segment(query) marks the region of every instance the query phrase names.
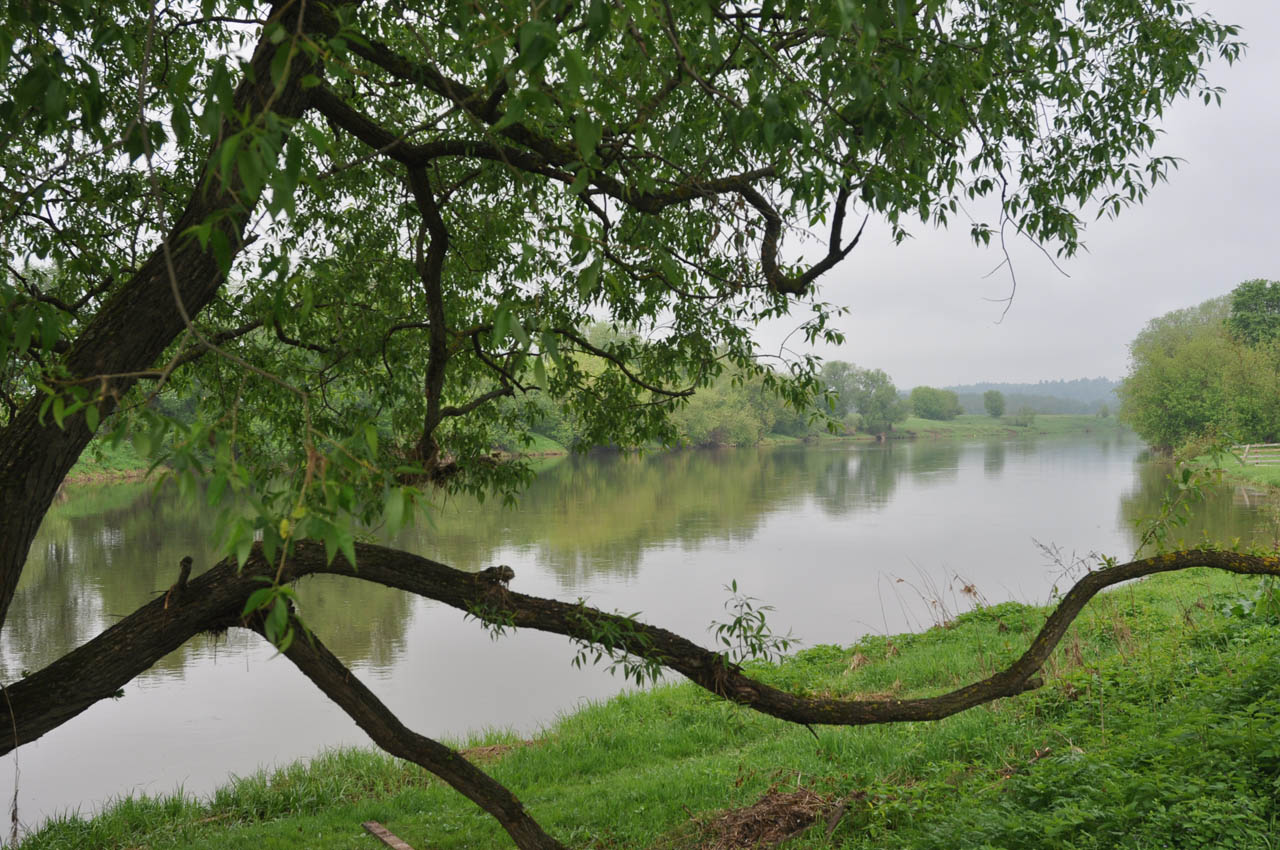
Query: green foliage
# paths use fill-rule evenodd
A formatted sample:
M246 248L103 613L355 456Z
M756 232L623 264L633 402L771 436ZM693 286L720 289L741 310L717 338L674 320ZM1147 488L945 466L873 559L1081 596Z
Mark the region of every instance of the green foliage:
M1230 311L1226 324L1233 337L1248 346L1255 346L1280 340L1280 282L1257 279L1241 283L1230 295Z
M1224 603L1222 609L1225 613L1241 619L1254 620L1274 626L1280 623L1280 590L1274 577L1266 576L1259 581L1253 593L1239 596Z
M579 599L580 610L575 619L584 636L572 638L577 650L571 662L575 668L601 664L607 660L606 668L611 674L622 673L624 679L634 681L639 687L655 683L661 678L663 670L660 660L645 653L652 649L652 638L636 624L639 612L619 616L623 622L595 617L587 611L585 601Z
M1228 298L1213 299L1193 308L1175 311L1152 320L1130 346L1131 367L1118 392L1122 400L1119 417L1156 448L1167 451L1205 435L1228 434L1240 442L1271 442L1280 439L1280 340L1264 341L1248 346L1231 332ZM1241 286L1249 293L1259 289L1250 282Z
M727 622L713 622L710 627L717 644L723 646L730 662L735 663L748 660L768 661L781 658L790 648L799 644L799 640L789 634L782 636L773 634L768 625L767 616L774 608L740 592L737 581L733 581L724 589L732 595L725 603L724 608L734 616Z
M887 374L880 369L864 369L842 361L829 361L823 365L820 380L827 391L831 414L837 419L846 420L856 412L860 429L869 433L882 434L892 429L893 424L904 421L909 413L908 405L900 398L896 388Z
M762 364L750 335L755 324L797 310L804 340L838 344L833 307L815 299L807 270L776 263L779 236L851 214L881 217L901 242L913 221L946 226L971 201L999 199L999 220L1070 255L1080 246L1083 208L1116 214L1166 177L1175 160L1151 153L1159 116L1178 97L1219 98L1200 70L1215 54L1233 62L1241 52L1235 29L1168 0L1135 14L1125 2L1102 0L1090 15L1066 17L1057 3L881 3L771 6L758 14L710 14L702 3L475 6L452 2L421 7L411 27L401 9L373 4L286 4L268 21L239 0L166 9L160 26L148 6L78 1L12 6L0 26L0 242L25 271L5 271L0 287L3 418L33 398L56 424L112 429L186 482L210 477L218 511L235 498L252 516L224 516L225 551L240 554L257 531L271 548L311 535L349 556L355 527L402 517L417 498L402 483L428 478L460 492L513 494L529 479L525 465L493 462L492 446L520 447L537 427L567 444L746 443L773 428L800 434L818 365L802 356L774 368ZM162 259L157 240L190 207L172 251L196 245L212 253L226 282L173 341L157 375L96 380L84 331L101 348L133 330L100 318L107 299ZM876 431L901 418L880 388L871 386L863 423ZM405 186L409 161L422 169L435 212ZM786 417L753 395L757 384L788 402ZM598 318L627 331L599 337L579 333ZM442 248L437 281L423 284L428 252ZM310 97L298 117L259 108L302 99ZM225 190L230 201L206 212L193 203ZM985 244L998 224L977 222L970 235ZM681 410L686 389L712 392ZM249 83L261 84L264 97L241 97Z
M963 412L956 394L950 391L924 386L913 388L910 394L909 400L913 413L920 418L943 421L949 420Z
M1003 393L997 390L988 390L983 395L983 404L985 412L993 418L999 418L1004 414L1006 403Z
M1037 414L1035 410L1026 406L1022 406L1009 419L1010 424L1019 427L1031 427L1035 422Z

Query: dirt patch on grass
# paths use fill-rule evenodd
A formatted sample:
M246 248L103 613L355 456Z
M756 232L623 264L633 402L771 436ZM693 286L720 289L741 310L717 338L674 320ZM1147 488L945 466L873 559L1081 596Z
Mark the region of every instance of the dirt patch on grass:
M807 788L800 788L791 792L782 792L772 788L751 806L727 811L704 822L701 831L701 841L696 845L702 850L747 850L751 848L771 848L804 831L823 816L831 807L831 800Z
M511 743L487 745L467 748L460 751L461 755L472 761L482 762L491 761L502 757L514 750L532 746L536 743L531 740L522 740Z

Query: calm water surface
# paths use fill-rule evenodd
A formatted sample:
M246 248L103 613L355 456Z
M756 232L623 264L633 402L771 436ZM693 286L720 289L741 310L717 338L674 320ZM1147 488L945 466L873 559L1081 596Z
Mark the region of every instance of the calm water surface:
M515 511L456 498L394 542L402 547L472 571L503 562L515 568L518 589L630 612L709 644L707 623L724 615L725 585L735 579L742 590L776 607L770 620L777 632L791 630L806 644L852 642L865 633L927 628L938 616L970 606L958 588L971 583L987 601L1043 602L1060 571L1039 545L1058 547L1064 557L1095 552L1127 557L1136 543L1133 520L1154 514L1168 486L1165 467L1146 461L1141 444L1129 436L967 444L940 442L688 452L638 458L612 456L563 459L545 468ZM253 636L233 630L224 640L194 640L126 687L122 700L101 702L70 723L17 751L20 817L28 826L66 809L92 810L111 798L129 793L208 792L229 777L313 754L328 746L368 744L362 732L292 667ZM301 585L302 612L320 635L408 725L426 735L452 737L497 726L530 733L583 703L615 694L623 684L603 671L572 668L573 649L563 638L524 631L497 641L453 609L396 591L336 577L314 577ZM210 517L140 483L74 490L45 518L0 640L0 675L10 681L79 645L171 584L184 554L207 566ZM1273 537L1256 494L1221 486L1201 508L1187 538ZM15 768L13 754L0 761L0 799L12 796Z

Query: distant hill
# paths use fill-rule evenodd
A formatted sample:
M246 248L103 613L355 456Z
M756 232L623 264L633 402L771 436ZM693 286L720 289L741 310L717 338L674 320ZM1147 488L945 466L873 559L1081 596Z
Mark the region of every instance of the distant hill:
M1120 382L1101 377L1070 380L1042 381L1035 383L1000 383L988 382L946 387L956 393L966 413L984 413L982 394L990 390L997 390L1005 395L1006 409L1011 413L1025 407L1039 413L1072 413L1076 414L1097 413L1105 404L1113 413L1120 404L1115 392Z

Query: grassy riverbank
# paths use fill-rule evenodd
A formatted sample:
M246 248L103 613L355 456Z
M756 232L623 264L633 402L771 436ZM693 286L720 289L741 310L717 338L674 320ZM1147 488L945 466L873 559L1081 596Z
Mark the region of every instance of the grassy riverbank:
M583 709L526 745L498 735L474 742L489 769L516 792L542 824L573 848L741 848L800 829L787 848L1115 847L1265 847L1280 837L1280 629L1232 604L1255 593L1258 582L1198 570L1128 586L1094 600L1046 668L1043 689L934 723L808 731L717 700L690 685L671 685ZM359 823L377 819L418 849L509 847L491 820L436 780L378 754L350 751L237 782L199 803L180 798L124 801L91 822L72 818L53 823L23 843L23 850L138 848L373 850L376 845ZM775 685L810 692L904 697L938 692L993 671L1022 651L1044 618L1041 609L1005 604L970 613L922 634L867 638L851 648L815 647L757 673Z
M145 475L149 463L136 452L130 443L122 442L117 446L95 439L84 452L68 474L67 483L79 483L139 478Z
M1280 465L1265 465L1243 464L1236 457L1227 455L1215 461L1207 455L1195 458L1193 462L1205 466L1212 465L1222 470L1223 474L1229 479L1240 483L1255 484L1263 487L1280 488Z
M997 419L985 415L964 414L947 421L926 420L913 416L895 427L895 432L905 432L919 439L1007 438L1029 436L1046 436L1091 433L1117 433L1125 429L1114 417L1100 417L1093 415L1055 414L1037 414L1025 425L1014 424L1018 417L1008 416Z

